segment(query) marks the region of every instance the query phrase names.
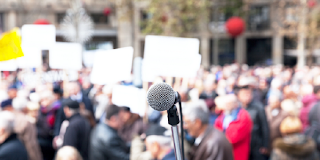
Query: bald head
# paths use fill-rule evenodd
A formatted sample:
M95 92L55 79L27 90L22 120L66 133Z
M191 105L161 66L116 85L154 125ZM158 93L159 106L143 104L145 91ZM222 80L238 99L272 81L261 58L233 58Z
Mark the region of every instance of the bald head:
M237 97L233 94L227 94L229 95L220 96L215 99L215 102L217 106L217 108L222 110L226 112L229 112L236 108L238 106L237 103L238 102Z

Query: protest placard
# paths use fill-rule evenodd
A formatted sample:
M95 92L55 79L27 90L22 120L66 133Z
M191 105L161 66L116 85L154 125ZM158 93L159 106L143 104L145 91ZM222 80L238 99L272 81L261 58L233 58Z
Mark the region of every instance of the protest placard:
M132 113L136 113L140 115L140 116L144 116L144 115L146 111L146 91L142 89L137 88L132 86L127 86L117 85L113 87L112 98L112 103L117 105L120 106L125 106L129 107Z
M22 50L25 56L17 58L17 64L19 68L36 68L41 66L42 65L41 54L41 49L40 49L36 47L31 47L26 45L22 45Z
M31 47L35 47L42 50L48 50L53 47L56 42L56 29L54 25L40 25L26 24L28 25L23 25L21 30L22 40L22 44Z
M147 36L146 39L144 57L142 73L142 77L143 81L151 82L158 76L181 77L195 77L196 73L200 66L201 58L199 54L199 40L194 38L182 38L159 36Z
M82 47L80 44L76 43L69 43L57 42L49 51L49 64L51 68L56 69L78 70L80 70L82 67Z
M96 52L92 71L90 77L91 82L94 84L99 84L104 85L102 84L112 83L120 81L127 80L131 78L132 63L133 53L133 48L131 47L124 47L126 48L122 48L111 50L100 50Z

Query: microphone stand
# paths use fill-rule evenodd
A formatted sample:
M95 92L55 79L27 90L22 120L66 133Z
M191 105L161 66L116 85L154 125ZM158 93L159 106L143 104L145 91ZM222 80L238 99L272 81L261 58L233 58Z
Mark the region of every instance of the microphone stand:
M174 148L176 160L183 160L183 158L182 158L184 153L181 153L181 149L180 145L179 134L177 125L180 123L179 118L176 106L174 104L168 111L167 109L168 117L168 122L171 126L172 135L174 144Z

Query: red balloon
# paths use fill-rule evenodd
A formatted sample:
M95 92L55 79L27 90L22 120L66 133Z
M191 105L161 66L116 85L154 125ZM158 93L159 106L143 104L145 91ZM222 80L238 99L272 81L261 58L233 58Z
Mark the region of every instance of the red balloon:
M109 16L111 13L111 9L107 7L108 8L105 8L103 12L105 16Z
M312 8L316 5L316 1L314 0L309 0L308 3L308 7L311 8Z
M34 24L41 25L48 25L51 23L49 22L45 19L39 19L35 21Z
M35 21L34 24L41 25L48 25L51 23L49 22L45 19L39 19Z
M228 32L232 37L236 37L242 34L245 28L245 24L243 20L241 18L237 17L231 17L226 23L226 28Z

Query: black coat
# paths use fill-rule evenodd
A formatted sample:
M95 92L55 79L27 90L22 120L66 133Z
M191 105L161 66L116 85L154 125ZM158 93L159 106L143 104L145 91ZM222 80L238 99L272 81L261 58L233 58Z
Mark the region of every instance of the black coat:
M66 132L64 136L63 146L72 146L76 148L80 153L84 160L87 160L88 158L88 150L90 135L90 130L91 128L89 122L83 117L78 113L69 118L69 125L66 130Z
M259 149L262 147L269 149L269 143L270 137L269 133L269 128L265 112L265 110L262 104L258 101L252 101L248 106L246 109L248 111L253 122L254 123L252 132L251 133L251 144L250 159L252 160L265 159L265 156L260 153Z
M90 159L91 160L129 160L129 156L130 148L126 146L126 144L118 135L117 131L106 124L105 123L101 123L96 126L96 127L92 132L91 136L89 153Z
M57 113L55 121L54 130L54 135L57 136L59 135L62 122L67 119L66 118L66 117L63 110L66 100L70 100L70 98L68 98L64 100L63 99L62 104ZM90 111L92 114L93 116L94 114L93 107L92 103L88 97L84 94L83 93L82 102L85 106L86 110Z
M28 155L26 150L24 146L18 139L16 135L17 134L12 134L1 144L0 145L0 160L28 160Z

